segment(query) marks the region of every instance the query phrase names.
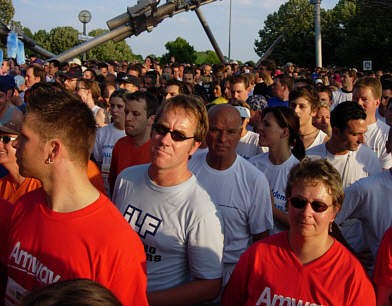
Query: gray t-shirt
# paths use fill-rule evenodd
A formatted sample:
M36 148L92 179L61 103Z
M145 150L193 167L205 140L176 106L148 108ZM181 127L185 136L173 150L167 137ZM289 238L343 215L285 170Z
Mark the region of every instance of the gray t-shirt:
M129 167L122 171L116 181L113 197L113 201L128 222L139 235L145 247L147 262L148 292L167 289L188 282L193 278L204 279L214 279L222 277L223 230L221 224L219 214L206 191L200 186L195 176L176 186L165 187L159 186L152 182L148 175L148 168L151 164Z

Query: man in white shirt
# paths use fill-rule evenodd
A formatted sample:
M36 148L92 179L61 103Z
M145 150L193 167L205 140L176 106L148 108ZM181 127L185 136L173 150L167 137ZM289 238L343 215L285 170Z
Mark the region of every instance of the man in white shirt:
M197 149L207 133L208 127L208 119L205 107L199 100L190 96L179 95L166 101L156 115L151 134L151 164L130 167L122 171L117 178L113 195L113 201L125 218L138 234L144 244L147 258L147 275L148 281L147 294L150 305L187 305L201 303L215 298L221 289L222 269L223 235L219 215L207 192L201 187L196 178L188 169L188 160Z
M365 144L376 153L383 169L387 169L392 167L392 156L386 152L385 144L387 140L390 127L380 120L376 119L376 113L381 101L382 91L381 83L378 79L370 77L365 77L358 80L355 85L353 93L353 101L362 106L366 114L367 131L365 135Z
M336 91L332 91L332 104L331 109L335 108L337 105L343 102L352 100L353 91L354 83L356 79L356 71L353 69L346 69L341 72L342 88Z
M342 102L332 111L331 116L332 136L327 142L310 149L307 153L310 158L323 158L328 160L339 172L342 178L343 187L346 188L361 178L376 174L382 171L377 157L375 153L367 147L363 145L367 127L366 122L366 114L360 105L352 102ZM350 222L345 224L341 227L342 233L350 245L357 251L361 250L364 246L360 238L362 230L359 221L355 220L350 220Z
M392 224L392 204L388 200L392 198L392 167L390 169L369 177L361 179L349 187L345 189L345 194L344 203L334 222L340 223L350 218L355 218L361 221L363 229L363 239L371 252L372 258L370 265L366 268L371 272L375 261L378 248L384 233ZM386 145L387 152L391 155L392 149L392 133L390 130L389 135Z
M241 134L241 120L240 113L232 106L228 104L223 104L212 107L209 111L209 121L210 127L206 140L210 151L193 156L190 162L190 169L196 176L202 186L206 189L224 220L225 245L223 258L224 266L224 273L223 286L227 283L234 267L242 254L252 243L269 235L269 230L273 229L273 222L271 200L268 181L263 173L236 153L236 148Z

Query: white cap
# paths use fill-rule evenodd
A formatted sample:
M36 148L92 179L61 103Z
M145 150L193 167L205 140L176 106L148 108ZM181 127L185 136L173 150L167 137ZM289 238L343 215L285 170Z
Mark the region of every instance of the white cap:
M76 64L80 66L82 65L81 60L79 58L75 58L68 62L71 66L71 64Z
M240 106L233 106L239 111L241 118L250 118L250 110L248 108Z

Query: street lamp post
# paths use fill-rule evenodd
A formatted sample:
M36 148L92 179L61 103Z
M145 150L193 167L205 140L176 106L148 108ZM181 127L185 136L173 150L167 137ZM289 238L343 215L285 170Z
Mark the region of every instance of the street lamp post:
M91 20L91 13L87 10L83 10L79 12L78 16L79 20L83 25L83 36L85 37L87 36L86 29L86 24L90 22ZM86 53L83 53L83 61L86 61Z
M320 15L320 6L321 0L310 0L310 4L314 4L315 26L315 49L316 67L322 67L322 40L321 36Z
M229 17L229 34L228 51L228 61L230 64L231 56L231 30L232 14L232 0L230 0L230 4Z

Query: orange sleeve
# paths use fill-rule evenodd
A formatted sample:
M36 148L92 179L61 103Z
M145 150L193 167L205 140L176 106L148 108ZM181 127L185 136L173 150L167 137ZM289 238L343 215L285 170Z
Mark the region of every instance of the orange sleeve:
M117 142L114 146L112 151L112 155L110 169L108 179L111 195L113 192L113 191L116 179L118 174L117 171L117 164L119 145L119 141L117 141Z
M90 181L99 191L105 195L108 195L104 186L104 182L100 171L96 164L91 160L88 161L87 174Z

